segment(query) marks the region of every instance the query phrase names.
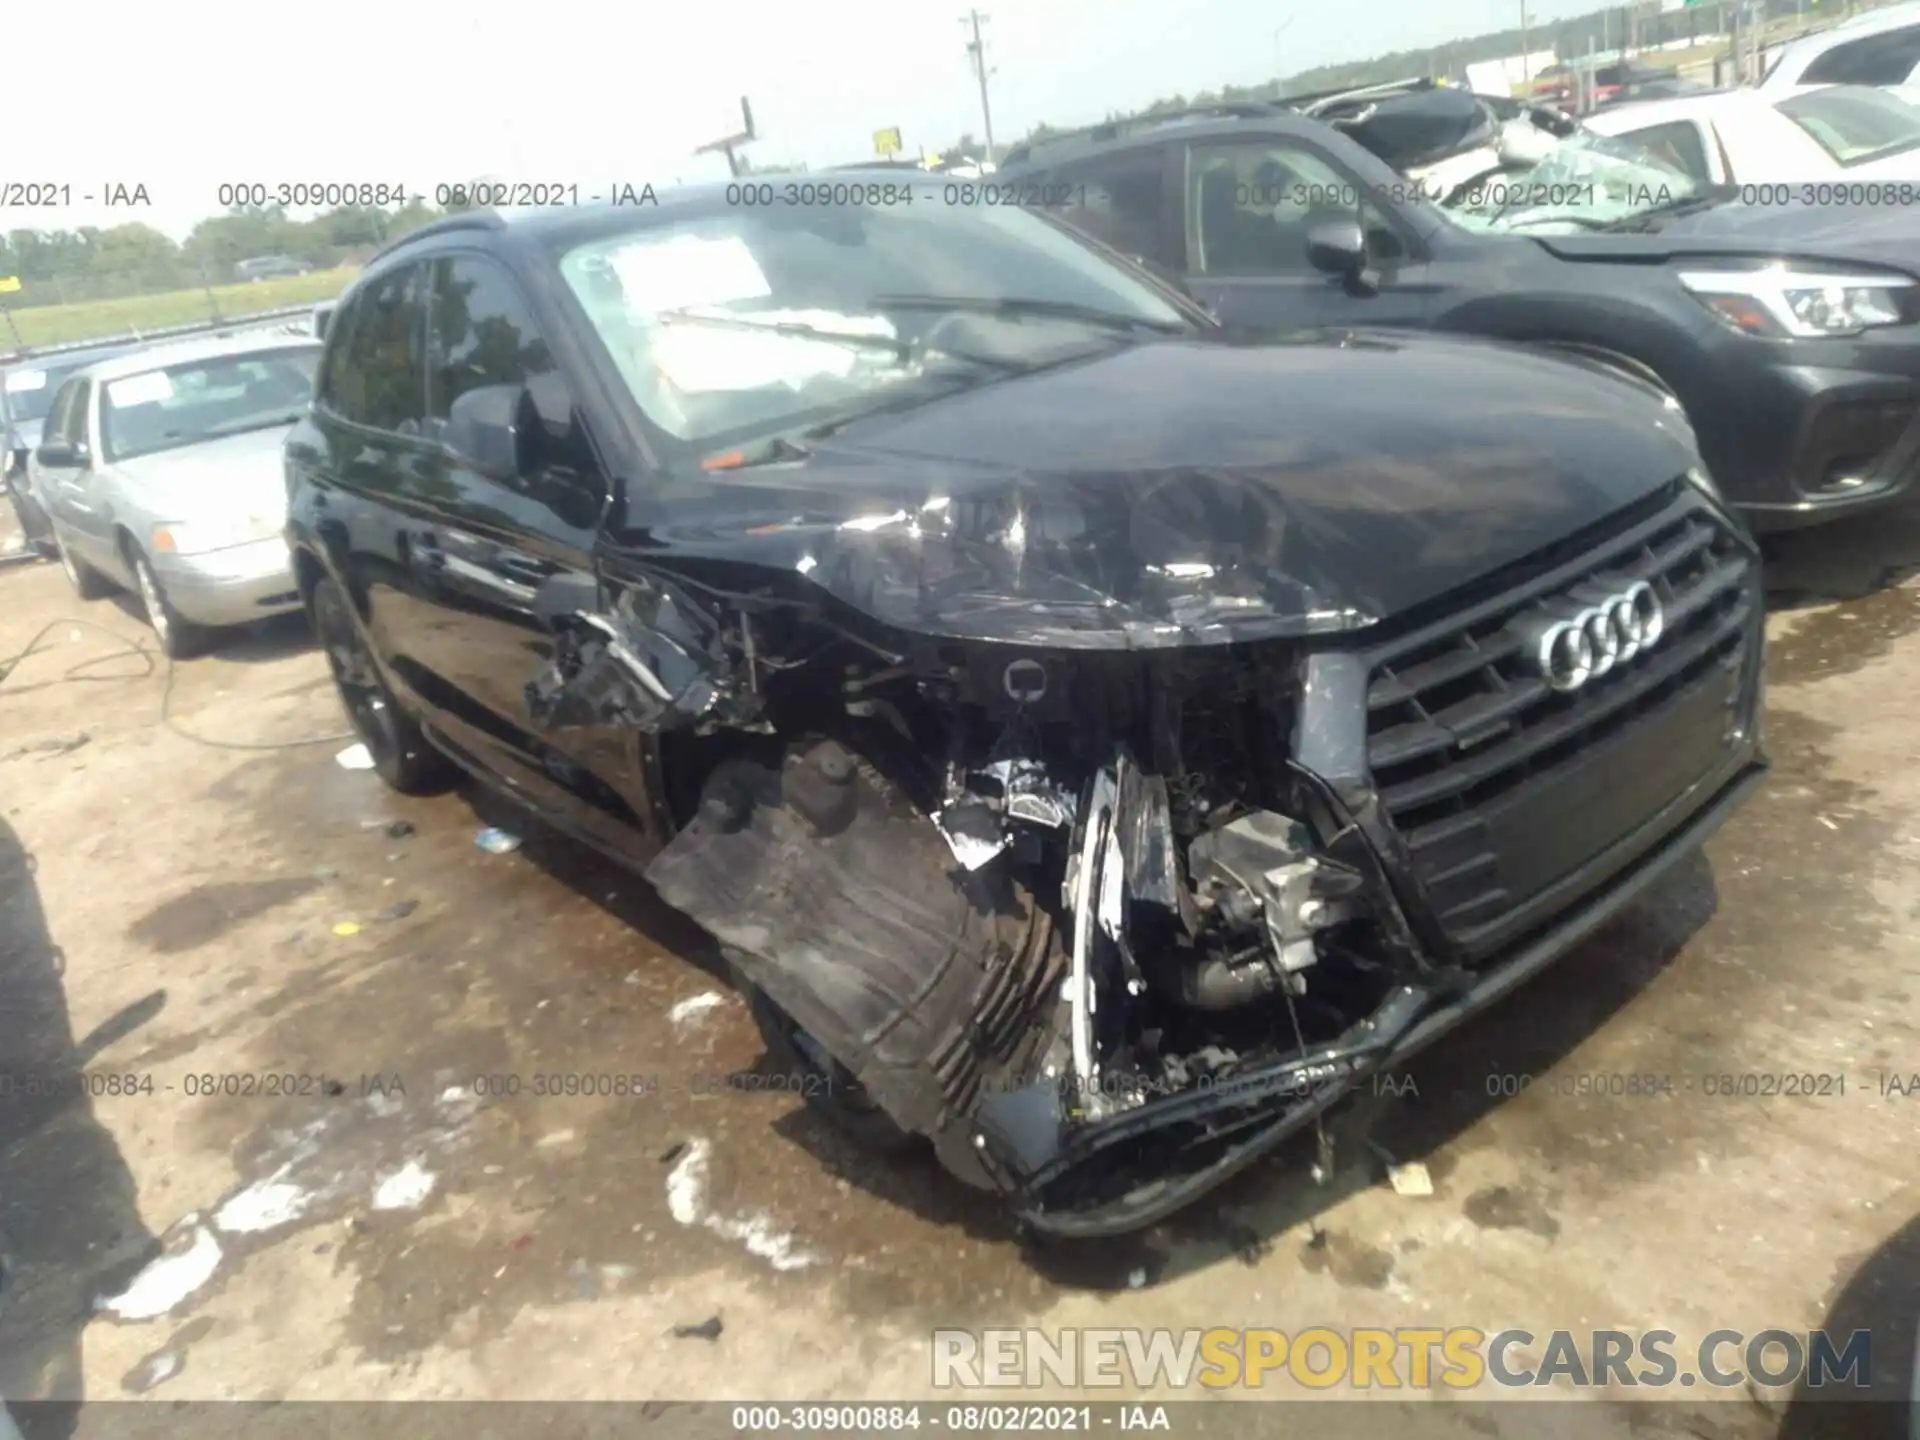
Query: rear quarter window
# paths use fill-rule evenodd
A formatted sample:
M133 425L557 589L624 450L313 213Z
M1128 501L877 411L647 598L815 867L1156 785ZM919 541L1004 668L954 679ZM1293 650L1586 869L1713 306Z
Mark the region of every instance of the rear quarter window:
M1837 45L1816 58L1800 76L1801 84L1849 84L1873 86L1887 86L1905 84L1920 65L1920 23Z

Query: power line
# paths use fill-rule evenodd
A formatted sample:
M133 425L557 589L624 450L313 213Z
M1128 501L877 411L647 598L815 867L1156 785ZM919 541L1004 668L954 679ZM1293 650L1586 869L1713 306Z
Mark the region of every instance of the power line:
M971 38L966 48L977 77L985 133L986 159L991 165L996 158L989 96L988 77L992 72L987 64L985 44L980 27L989 17L976 10L971 10L967 16L961 18L960 23L970 29Z

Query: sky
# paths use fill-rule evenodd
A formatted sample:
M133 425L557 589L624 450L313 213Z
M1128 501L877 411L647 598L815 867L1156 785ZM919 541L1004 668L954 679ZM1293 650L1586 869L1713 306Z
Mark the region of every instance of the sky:
M984 133L960 0L663 3L659 0L465 0L457 7L378 0L333 0L321 7L228 0L99 0L88 7L84 68L15 64L0 71L0 185L35 182L70 186L68 207L0 210L0 230L107 225L138 219L180 238L200 219L218 212L221 183L384 182L433 198L434 186L482 177L579 185L582 194L725 175L723 159L691 156L693 146L734 128L740 95L750 95L761 140L746 152L758 161L826 165L870 158L875 130L898 125L909 152ZM1167 95L1262 81L1320 65L1433 44L1518 24L1520 0L1392 0L1288 6L1249 0L983 0L996 140L1005 143L1038 123L1087 124ZM72 14L59 4L10 6L6 50L21 57L71 54ZM1597 9L1596 0L1529 0L1533 22ZM107 208L101 199L113 185L146 187L146 208Z

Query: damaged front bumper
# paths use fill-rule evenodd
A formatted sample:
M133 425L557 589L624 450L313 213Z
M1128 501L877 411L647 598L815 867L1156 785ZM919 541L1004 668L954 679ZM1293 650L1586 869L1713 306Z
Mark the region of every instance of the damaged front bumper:
M564 729L571 707L656 735L761 736L705 774L693 812L645 871L663 899L700 923L728 952L740 976L900 1130L927 1137L956 1176L999 1192L1035 1231L1092 1238L1138 1229L1189 1203L1309 1126L1329 1173L1327 1110L1563 954L1693 850L1761 781L1762 592L1752 540L1693 487L1679 481L1527 571L1354 641L1113 654L901 643L881 667L850 655L791 699L779 694L797 642L758 640L743 610L735 637L696 602L649 583L563 655L562 674L528 703ZM1577 633L1590 641L1579 673L1553 682L1541 657L1547 637Z
M1607 888L1509 956L1479 970L1467 984L1440 970L1432 986L1404 985L1347 1034L1307 1055L1243 1071L1192 1093L1157 1097L1091 1123L1075 1119L1077 1087L1044 1080L1017 1093L990 1095L977 1114L975 1147L1023 1221L1038 1231L1068 1238L1098 1238L1127 1233L1156 1222L1217 1187L1312 1125L1371 1076L1396 1067L1569 952L1699 847L1765 779L1766 764L1749 750L1672 808L1680 814L1660 817L1676 827ZM1114 1169L1119 1182L1100 1198L1064 1204L1055 1200L1080 1174L1112 1164L1115 1152L1160 1131L1188 1130L1188 1144L1214 1142L1215 1152L1205 1165L1182 1174L1126 1177L1131 1166Z

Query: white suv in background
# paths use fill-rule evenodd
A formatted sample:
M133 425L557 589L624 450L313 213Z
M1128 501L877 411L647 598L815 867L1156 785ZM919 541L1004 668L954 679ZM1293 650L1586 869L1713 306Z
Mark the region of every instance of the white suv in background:
M1898 3L1867 13L1785 46L1757 88L1774 98L1808 86L1842 84L1892 87L1920 83L1920 3Z

